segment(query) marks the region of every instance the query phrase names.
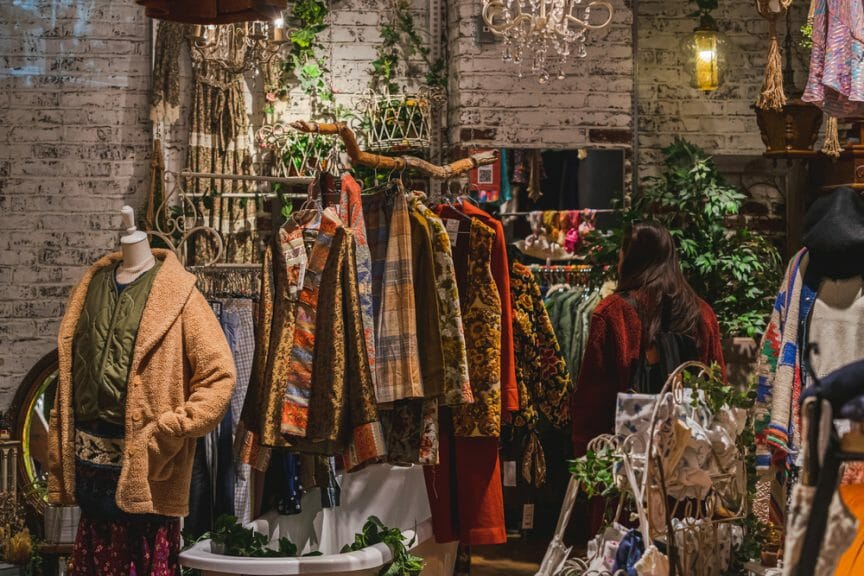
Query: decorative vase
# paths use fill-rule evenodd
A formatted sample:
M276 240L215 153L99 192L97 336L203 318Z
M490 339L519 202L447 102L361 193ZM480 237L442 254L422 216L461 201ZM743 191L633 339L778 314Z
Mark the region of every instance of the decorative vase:
M814 156L818 153L813 150L822 122L823 115L821 109L814 105L796 98L788 101L781 111L762 109L754 106L762 140L766 147L765 156Z
M211 539L210 542L210 550L212 554L223 555L225 554L225 543L216 541Z

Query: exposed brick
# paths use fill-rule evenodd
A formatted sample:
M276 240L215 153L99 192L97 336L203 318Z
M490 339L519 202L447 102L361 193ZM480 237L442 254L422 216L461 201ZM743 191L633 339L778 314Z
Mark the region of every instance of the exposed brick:
M590 142L597 144L616 144L627 145L631 144L633 136L632 130L590 129L588 132Z
M149 24L140 7L131 2L38 0L26 4L6 2L2 10L4 25L0 31L0 59L10 73L4 76L0 94L0 318L0 409L7 405L24 375L39 358L56 346L56 331L70 287L80 278L87 266L116 245L117 229L93 232L94 224L104 229L111 220L119 224L118 208L126 202L136 207L142 206L150 133L147 115L150 59ZM123 164L138 163L137 170Z

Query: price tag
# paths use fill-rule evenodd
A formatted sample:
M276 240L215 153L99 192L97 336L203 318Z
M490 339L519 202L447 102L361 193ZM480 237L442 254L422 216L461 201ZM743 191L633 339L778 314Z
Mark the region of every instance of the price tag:
M453 219L446 219L444 222L447 233L450 239L451 245L455 247L457 243L458 235L460 227L460 221Z
M505 461L503 471L503 485L506 487L517 487L516 476L516 461Z
M534 521L534 504L528 503L523 505L522 523L521 528L524 530L528 530L533 529Z

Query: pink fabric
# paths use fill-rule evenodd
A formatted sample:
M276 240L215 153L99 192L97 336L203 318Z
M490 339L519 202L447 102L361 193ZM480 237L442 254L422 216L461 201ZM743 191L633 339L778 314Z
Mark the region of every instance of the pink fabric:
M107 521L92 520L82 513L71 559L70 576L180 576L178 557L180 550L180 519L159 519L146 517Z
M569 211L568 217L569 219L569 228L567 231L565 239L565 247L568 252L572 254L578 249L581 243L581 240L579 232L579 225L580 217L578 211Z
M802 100L818 104L827 114L841 119L864 116L864 41L864 7L861 0L817 0L814 15L810 69L808 81Z

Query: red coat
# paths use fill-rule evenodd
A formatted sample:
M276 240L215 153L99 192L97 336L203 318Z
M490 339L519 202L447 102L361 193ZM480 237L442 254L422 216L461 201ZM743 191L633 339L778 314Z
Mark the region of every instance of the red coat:
M571 397L571 406L574 453L576 457L584 455L589 441L600 434L613 432L617 393L626 391L631 388L634 372L641 355L642 325L635 309L619 295L613 295L604 299L597 307L592 317L588 342L579 375L576 389ZM722 366L725 375L725 364L722 352L720 330L715 314L708 304L700 300L702 316L699 338L699 359L709 365L715 361Z

